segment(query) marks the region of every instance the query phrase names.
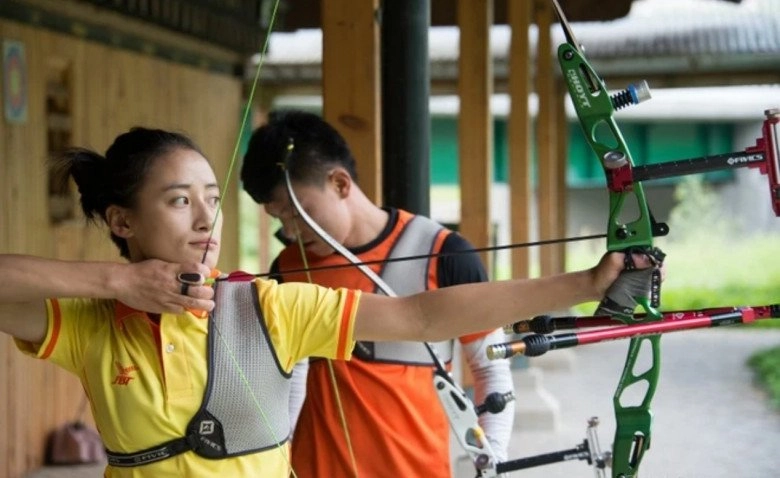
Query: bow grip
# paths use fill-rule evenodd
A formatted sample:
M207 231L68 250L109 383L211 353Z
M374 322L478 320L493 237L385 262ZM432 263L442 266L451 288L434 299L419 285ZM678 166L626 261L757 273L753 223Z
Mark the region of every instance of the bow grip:
M608 315L625 321L632 318L637 305L641 305L649 319L660 319L661 315L654 309L660 305L660 284L661 280L660 267L665 254L656 248L649 248L642 250L631 248L625 251L626 256L626 267L607 290L594 315ZM639 253L649 257L653 266L642 269L636 269L632 255Z

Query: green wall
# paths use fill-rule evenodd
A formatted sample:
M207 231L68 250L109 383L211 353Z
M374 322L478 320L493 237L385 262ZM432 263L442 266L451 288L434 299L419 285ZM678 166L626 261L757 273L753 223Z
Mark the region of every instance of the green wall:
M631 123L618 125L636 165L648 164L732 152L733 125L724 123ZM433 185L458 184L457 122L456 118L433 117L431 133L431 181ZM604 184L604 176L600 163L589 149L579 125L570 123L567 179L568 187L597 187ZM494 123L494 182L506 182L508 175L508 161L506 123L505 119L496 119ZM706 174L705 178L710 181L728 180L733 174L730 170ZM654 182L654 184L676 182L678 177ZM536 161L534 157L534 171Z

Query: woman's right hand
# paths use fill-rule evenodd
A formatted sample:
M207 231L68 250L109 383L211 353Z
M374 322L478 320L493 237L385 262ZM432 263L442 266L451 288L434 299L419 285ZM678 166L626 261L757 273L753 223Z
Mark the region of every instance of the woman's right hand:
M170 263L154 259L123 265L119 272L113 275L112 291L114 290L116 299L133 308L153 313L179 313L186 309L192 309L210 311L214 308L214 289L209 285L205 285L205 278L210 276L210 271L208 267L201 263L181 264ZM189 286L185 288L179 278L181 273L200 274L200 280L189 282Z

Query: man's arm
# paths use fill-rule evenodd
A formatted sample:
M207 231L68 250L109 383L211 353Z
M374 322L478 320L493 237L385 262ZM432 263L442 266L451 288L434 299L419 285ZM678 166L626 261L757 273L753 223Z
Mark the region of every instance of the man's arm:
M486 282L488 277L479 255L473 252L474 246L459 234L454 232L446 237L439 252L443 254L439 259L437 270L439 288L466 283Z
M497 329L485 336L462 344L465 360L468 365L474 380L474 404L483 404L488 396L492 393L497 393L503 395L509 392L514 393L514 386L509 359L489 360L486 353L486 346L506 341L502 329ZM515 400L506 402L504 409L496 414L487 411L479 416L479 423L485 432L498 461L503 461L507 459L509 443L513 429L515 413Z
M290 386L290 401L288 405L290 416L291 433L294 433L306 396L307 384L307 378L309 366L309 359L307 358L295 364L293 368Z
M465 361L474 380L474 392L475 404L484 403L486 397L492 393L504 394L508 392L514 392L514 388L509 359L493 360L487 359L486 346L505 341L505 335L501 329L496 329L486 335L479 337L465 337L461 340ZM478 254L471 252L475 247L457 233L452 233L443 242L441 253L453 253L441 257L438 269L439 287L474 282L483 282L488 280L487 274ZM479 422L484 430L499 461L506 461L514 420L514 401L509 401L501 412L495 414L487 412L479 416Z

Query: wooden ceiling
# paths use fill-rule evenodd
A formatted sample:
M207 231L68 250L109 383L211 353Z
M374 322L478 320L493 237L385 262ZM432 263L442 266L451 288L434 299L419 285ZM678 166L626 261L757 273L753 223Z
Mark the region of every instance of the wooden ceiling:
M558 0L569 21L604 21L611 20L625 16L630 8L632 0ZM320 27L321 7L323 0L282 0L278 30L285 31L293 31L299 29ZM458 0L430 0L431 6L431 26L457 25L457 8ZM494 24L506 24L508 2L512 0L493 0L494 6ZM513 0L515 1L532 1L530 0Z
M135 0L0 0L0 16L110 44L117 47L141 51L153 50L157 56L193 65L205 65L218 71L240 74L246 56L255 53L264 42L268 23L277 0ZM317 29L321 27L322 8L332 0L280 0L274 31L293 31L301 29ZM633 0L558 0L571 22L614 20L628 15ZM429 0L431 9L431 26L456 25L459 5L485 0ZM530 2L535 0L493 0L493 24L506 24L509 1ZM380 5L388 1L412 2L421 0L377 0ZM720 0L739 4L740 0ZM370 6L370 0L353 0L357 2L367 2ZM198 42L194 48L186 42Z

